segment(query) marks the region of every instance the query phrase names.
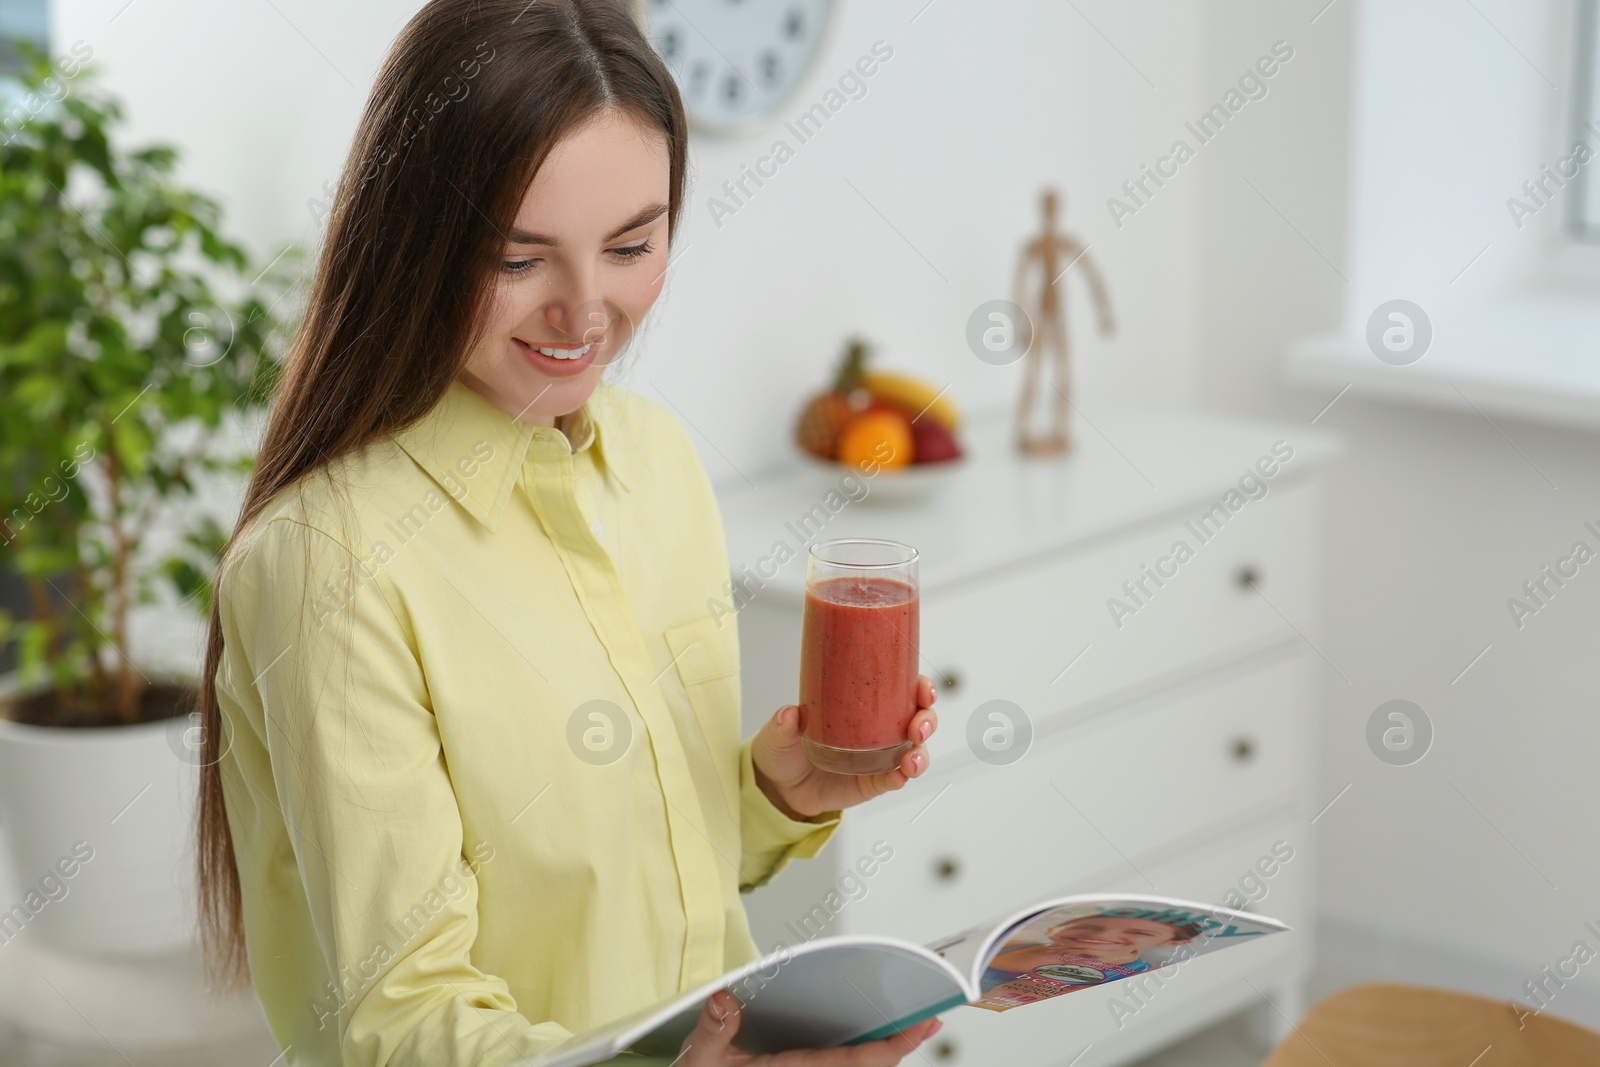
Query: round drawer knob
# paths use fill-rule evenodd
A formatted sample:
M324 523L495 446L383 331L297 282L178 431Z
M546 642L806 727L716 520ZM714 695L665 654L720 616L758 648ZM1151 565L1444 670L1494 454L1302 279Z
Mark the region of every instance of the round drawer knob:
M936 680L940 689L945 692L953 693L961 688L962 676L958 670L952 668L940 672Z
M957 1045L953 1040L945 1038L937 1040L932 1049L934 1059L947 1062L955 1060L957 1053Z
M953 882L959 877L961 869L959 861L955 857L945 856L938 859L934 862L933 869L935 877L939 882Z
M1253 589L1260 584L1260 573L1256 568L1250 565L1246 565L1239 568L1235 575L1235 580L1238 587L1246 590Z
M1257 752L1257 746L1253 739L1247 736L1242 736L1235 739L1230 746L1231 753L1235 761L1242 763L1247 763L1254 759Z

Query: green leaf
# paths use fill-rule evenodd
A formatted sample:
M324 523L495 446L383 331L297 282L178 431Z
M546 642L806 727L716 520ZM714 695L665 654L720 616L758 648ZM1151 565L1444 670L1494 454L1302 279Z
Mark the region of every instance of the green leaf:
M174 558L166 561L165 571L180 599L188 600L192 597L197 599L208 596L209 580L201 570L188 560ZM209 611L209 600L203 606L205 611Z
M122 473L125 477L138 478L146 472L148 454L152 444L152 436L140 417L137 408L138 400L130 396L127 407L111 426L113 445Z
M28 331L19 342L0 346L0 373L9 367L32 367L40 364L65 358L67 354L68 321L60 319L45 319L33 322Z
M19 670L25 683L37 680L46 663L46 647L50 634L50 628L42 622L30 621L21 624L17 629L17 658Z
M13 389L12 398L24 417L40 423L53 421L65 408L67 396L67 383L46 373L30 375L17 383Z

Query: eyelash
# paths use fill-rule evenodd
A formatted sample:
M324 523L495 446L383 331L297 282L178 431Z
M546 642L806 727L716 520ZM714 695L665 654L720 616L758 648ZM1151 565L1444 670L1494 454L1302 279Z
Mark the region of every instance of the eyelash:
M637 259L647 255L654 250L653 244L647 240L639 245L625 247L611 250L613 254L626 261ZM506 261L502 265L502 272L509 275L519 275L527 272L532 267L541 261L535 259Z

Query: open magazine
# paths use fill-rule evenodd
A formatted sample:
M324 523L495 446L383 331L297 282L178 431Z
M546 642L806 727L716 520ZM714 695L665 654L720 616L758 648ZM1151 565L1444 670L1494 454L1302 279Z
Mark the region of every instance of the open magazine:
M781 949L687 993L594 1031L580 1034L552 1050L518 1061L516 1067L578 1067L608 1060L625 1051L675 1058L709 997L720 988L730 989L743 1005L736 1046L755 1054L853 1044L885 1037L962 1004L998 1012L1123 979L1289 929L1275 920L1222 907L1166 897L1081 895L1050 900L926 946L879 936L829 936Z

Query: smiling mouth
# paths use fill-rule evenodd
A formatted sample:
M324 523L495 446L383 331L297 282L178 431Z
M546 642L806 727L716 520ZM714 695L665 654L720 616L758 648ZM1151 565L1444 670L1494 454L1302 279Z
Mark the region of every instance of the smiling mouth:
M565 360L573 360L580 359L587 355L594 345L603 342L591 342L576 346L566 345L536 345L518 338L514 339L532 350L550 358Z

